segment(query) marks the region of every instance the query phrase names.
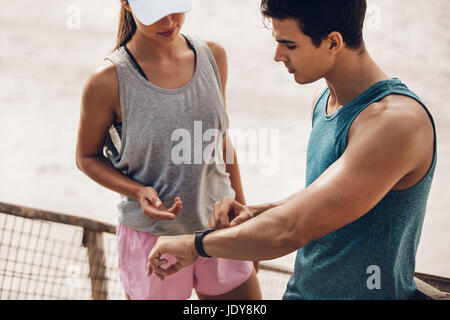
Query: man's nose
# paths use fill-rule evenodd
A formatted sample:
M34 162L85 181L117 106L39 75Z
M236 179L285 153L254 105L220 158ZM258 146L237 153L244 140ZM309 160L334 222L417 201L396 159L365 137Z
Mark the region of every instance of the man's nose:
M277 46L277 48L275 52L274 60L277 62L286 62L287 60L286 54L285 56L281 51L279 46Z

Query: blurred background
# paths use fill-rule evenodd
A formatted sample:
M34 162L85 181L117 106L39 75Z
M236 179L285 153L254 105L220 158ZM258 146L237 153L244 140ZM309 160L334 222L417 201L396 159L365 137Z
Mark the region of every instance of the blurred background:
M115 46L120 0L37 0L2 1L0 16L0 121L0 201L75 215L117 225L116 209L119 199L118 195L101 187L82 174L75 166L75 149L82 88L90 74L99 66ZM264 28L259 9L260 0L193 0L193 10L187 16L183 32L220 43L227 50L229 62L229 78L227 94L228 110L232 128L247 129L278 129L280 138L278 171L272 175L261 175L261 165L241 165L241 171L247 204L255 204L279 200L303 188L305 183L306 148L311 126L311 102L315 93L324 83L299 86L281 64L275 63L273 59L276 44L269 29ZM432 113L436 122L438 135L438 164L430 196L417 258L416 271L450 277L450 110L446 105L449 99L450 69L450 41L449 26L450 4L448 0L419 1L369 0L365 32L366 46L373 57L390 76L399 78L421 97ZM293 254L271 262L292 269L294 259Z

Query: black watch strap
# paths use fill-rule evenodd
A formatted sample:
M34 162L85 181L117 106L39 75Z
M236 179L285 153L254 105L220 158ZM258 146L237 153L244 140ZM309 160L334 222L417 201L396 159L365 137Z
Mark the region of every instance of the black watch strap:
M198 254L203 257L212 257L208 255L207 255L205 251L204 252L203 242L203 238L208 234L216 230L213 228L209 228L211 229L200 230L202 231L196 231L195 238L195 247L197 251Z

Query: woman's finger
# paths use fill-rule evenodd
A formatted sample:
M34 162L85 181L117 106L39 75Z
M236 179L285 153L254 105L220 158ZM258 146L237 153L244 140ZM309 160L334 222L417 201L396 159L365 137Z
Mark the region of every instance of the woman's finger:
M152 205L156 208L160 209L164 209L161 207L163 207L162 202L156 194L155 194L148 196L148 200L149 200L151 205Z
M177 216L181 213L182 207L182 202L180 198L178 196L175 200L174 204L168 211L176 215Z
M162 211L150 206L144 209L143 210L144 214L148 216L150 218L156 220L172 220L176 218L176 215L170 212Z

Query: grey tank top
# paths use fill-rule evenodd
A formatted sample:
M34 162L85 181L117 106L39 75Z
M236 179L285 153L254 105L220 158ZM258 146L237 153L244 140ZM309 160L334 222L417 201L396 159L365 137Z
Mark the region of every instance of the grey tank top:
M203 41L194 37L184 35L189 47L194 50L196 57L196 65L193 77L185 86L175 90L161 88L153 84L142 76L123 47L117 50L107 57L115 66L118 77L122 123L121 127L112 126L105 143L105 154L113 165L124 174L143 185L154 187L166 208L172 207L175 197L179 196L184 204L181 214L173 221L153 220L143 214L140 203L123 195L118 206L118 219L120 223L134 229L156 235L173 235L188 234L206 228L214 203L225 197L235 197L228 174L223 160L222 140L228 130L229 122L224 106L219 72L213 56L207 44Z

